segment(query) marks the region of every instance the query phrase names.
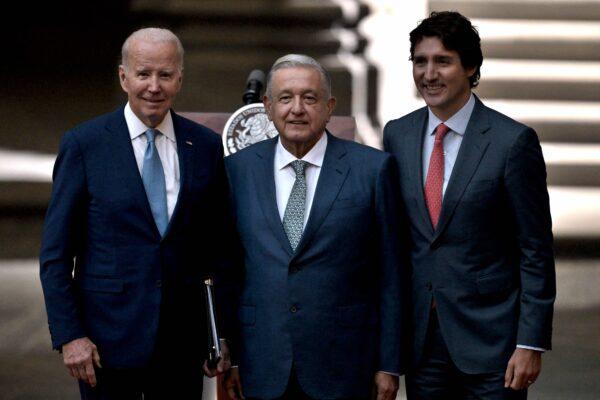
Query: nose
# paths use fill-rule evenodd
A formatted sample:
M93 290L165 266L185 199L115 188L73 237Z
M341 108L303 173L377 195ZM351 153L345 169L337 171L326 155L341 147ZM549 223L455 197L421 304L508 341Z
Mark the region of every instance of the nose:
M298 97L294 97L292 101L292 107L291 112L296 115L302 114L304 112L304 108L301 99Z
M154 75L149 79L148 89L150 92L155 93L160 92L160 84L159 77Z
M429 81L431 80L435 80L437 72L437 70L434 63L428 62L425 68L425 79Z

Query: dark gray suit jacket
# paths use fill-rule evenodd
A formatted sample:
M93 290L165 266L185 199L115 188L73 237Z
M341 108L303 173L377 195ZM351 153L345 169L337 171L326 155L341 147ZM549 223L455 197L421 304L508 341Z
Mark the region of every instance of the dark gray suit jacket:
M505 370L508 361L517 344L550 349L555 282L551 221L544 160L536 133L530 128L486 107L477 99L444 196L442 210L437 228L433 230L425 202L422 179L422 147L428 116L426 107L388 123L384 130L384 149L397 157L401 191L410 222L412 242L412 301L414 330L413 355L415 364L422 358L431 301L435 298L441 331L453 361L465 373L481 373Z

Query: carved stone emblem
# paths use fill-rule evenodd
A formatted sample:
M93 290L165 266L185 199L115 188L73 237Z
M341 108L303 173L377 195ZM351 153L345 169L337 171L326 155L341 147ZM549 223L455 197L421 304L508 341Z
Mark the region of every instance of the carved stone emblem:
M239 109L232 114L226 123L223 130L223 143L225 151L225 155L233 154L242 149L260 141L276 136L278 133L272 122L269 120L262 103L254 103L245 106Z

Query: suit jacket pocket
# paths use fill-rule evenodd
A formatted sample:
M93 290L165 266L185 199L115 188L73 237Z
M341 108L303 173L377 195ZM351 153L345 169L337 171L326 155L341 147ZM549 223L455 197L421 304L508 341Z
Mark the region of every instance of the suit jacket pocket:
M255 325L256 319L256 313L255 306L245 305L241 305L240 309L239 310L239 318L242 325L251 326Z
M480 276L477 279L477 289L479 294L486 295L492 294L499 293L510 290L514 285L514 280L512 274L503 273L493 273Z
M84 276L79 281L79 285L83 290L99 292L110 293L118 293L123 292L124 288L124 284L122 280L116 279L94 277Z
M377 321L377 317L373 308L367 304L355 304L357 305L341 306L337 307L337 322L339 326L346 327L361 327L367 325L375 325Z

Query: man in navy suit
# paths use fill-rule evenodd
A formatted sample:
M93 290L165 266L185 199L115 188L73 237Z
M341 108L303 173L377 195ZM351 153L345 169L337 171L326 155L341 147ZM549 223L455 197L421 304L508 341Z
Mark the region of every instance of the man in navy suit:
M64 135L54 170L53 191L46 218L40 258L40 271L53 347L61 351L70 374L79 380L82 399L201 398L207 331L202 279L226 267L221 258L220 244L227 222L227 185L220 137L210 130L177 115L169 109L182 85L183 51L179 38L166 29L148 28L134 32L124 43L119 74L121 86L128 96L128 103L114 112L82 124ZM225 357L217 368L222 371L229 366ZM208 375L217 372L206 369Z
M369 399L375 382L378 399L395 399L398 377L402 370L402 335L407 328L402 324L401 249L399 244L396 178L396 167L392 157L375 149L336 138L325 130L335 104L328 72L312 58L302 55L287 55L276 61L269 74L263 103L280 136L256 144L227 158L226 165L231 185L236 225L242 243L245 274L239 312L241 327L239 375L235 367L225 383L231 397L238 399L242 388L247 399Z
M397 157L401 191L411 227L412 250L413 367L407 377L408 399L521 399L526 397L526 388L532 384L540 373L542 352L550 349L555 283L552 234L545 166L538 138L532 129L485 106L470 90L477 85L483 60L478 33L467 18L455 12L431 13L410 35L414 82L427 106L387 124L384 131L384 148Z

